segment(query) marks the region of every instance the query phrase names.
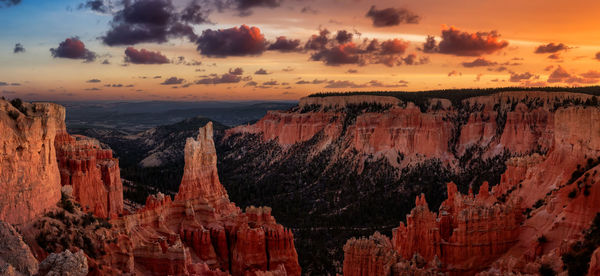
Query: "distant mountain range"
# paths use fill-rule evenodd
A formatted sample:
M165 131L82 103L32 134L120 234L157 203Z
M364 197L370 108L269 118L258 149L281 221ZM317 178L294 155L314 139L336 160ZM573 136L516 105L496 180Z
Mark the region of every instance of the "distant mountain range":
M286 110L297 104L296 102L259 102L255 101L241 102L183 102L161 101L151 101L147 102L58 102L67 108L66 122L68 129L80 129L84 128L111 129L133 133L149 129L159 125L173 124L192 117L203 116L219 122L227 126L234 126L255 121L264 116L268 110Z

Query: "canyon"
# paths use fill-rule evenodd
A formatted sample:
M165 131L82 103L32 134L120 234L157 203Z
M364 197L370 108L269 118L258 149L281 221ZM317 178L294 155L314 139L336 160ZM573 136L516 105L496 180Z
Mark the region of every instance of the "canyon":
M224 130L219 124L216 137L212 121L201 119L187 120L178 125L155 128L136 135L91 138L67 132L64 108L55 104L0 101L1 144L0 184L5 191L0 198L0 229L7 246L0 246L0 272L15 275L49 274L53 271L76 271L82 275L334 275L479 275L534 274L550 271L572 275L595 275L600 269L600 204L600 178L600 108L595 94L539 91L485 91L460 95L434 93L318 95L303 98L297 106L285 111L270 111L259 121ZM149 195L141 205L132 204L127 195L131 181L123 177L120 166L123 162L155 166L159 171L166 163L179 170L178 176L162 175L155 180L177 182L166 189L149 186L160 192Z
M124 209L123 191L118 160L113 157L112 151L93 138L68 134L64 125L65 111L63 107L48 103L15 103L2 100L0 116L4 131L2 138L3 148L2 179L8 193L2 199L0 220L16 225L18 232L9 225L3 227L4 239L12 239L0 249L1 271L15 275L35 275L51 275L68 271L74 275L120 275L125 274L150 275L301 275L292 232L276 222L269 207L247 207L244 213L230 200L218 177L212 123L200 128L197 137L187 139L184 150L185 164L182 183L174 199L161 193L149 196L145 206L131 212ZM21 257L10 256L18 251Z
M236 127L227 131L223 142L231 149L223 155L225 164L239 160L261 170L261 179L256 184L268 190L276 179L291 186L299 179L305 183L299 197L285 197L286 190L274 196L268 204L280 210L279 201L303 201L303 210L312 214L317 225L327 220L340 229L372 229L371 233L381 230L392 238L379 233L366 238L349 238L344 234L328 236L326 248L339 247L339 252L327 256L344 262L332 269L345 275L391 275L448 273L452 275L491 275L517 273L535 274L542 269L566 272L568 264L562 260L590 228L600 207L597 203L597 178L600 132L597 122L600 112L596 96L582 93L531 91L524 92L514 91L471 96L426 97L422 100L409 100L400 93L396 97L355 94L345 95L316 95L302 99L297 108L286 111L273 111L255 124ZM331 175L341 178L339 182L356 183L357 187L337 186ZM305 225L277 213L286 225ZM296 174L284 167L296 165ZM311 168L325 171L321 174L309 172ZM369 236L368 231L347 231ZM301 260L305 249L299 240ZM260 146L242 145L252 141ZM258 158L270 168L258 164ZM367 211L371 216L360 217ZM415 203L406 198L417 198Z

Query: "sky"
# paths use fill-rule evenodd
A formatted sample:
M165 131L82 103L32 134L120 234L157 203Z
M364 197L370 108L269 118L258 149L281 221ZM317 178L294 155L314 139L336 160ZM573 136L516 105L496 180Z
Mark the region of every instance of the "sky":
M446 1L440 0L370 1L358 0L28 0L0 0L0 96L30 100L166 100L189 101L216 100L296 100L309 94L320 92L403 90L412 91L440 89L517 86L584 86L600 84L600 16L600 1L505 0L501 1L463 0Z

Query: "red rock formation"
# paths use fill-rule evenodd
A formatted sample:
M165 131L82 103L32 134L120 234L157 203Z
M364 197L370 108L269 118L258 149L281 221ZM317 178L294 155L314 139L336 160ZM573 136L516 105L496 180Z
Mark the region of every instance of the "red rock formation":
M131 237L136 272L152 275L177 274L222 275L226 273L233 275L300 275L301 273L292 233L277 223L271 215L271 209L266 207L248 207L244 213L230 201L224 188L219 182L216 165L216 153L212 136L212 123L201 129L197 139L188 139L185 150L185 169L180 190L173 201L169 196L159 194L148 198L145 206L136 213L111 221L119 229Z
M43 213L50 208L54 207L60 198L60 177L55 155L54 140L55 134L64 129L65 110L61 106L48 103L37 103L33 104L23 103L24 114L8 102L0 99L0 192L0 219L13 224L22 224Z
M600 275L600 248L597 248L593 253L591 257L591 260L589 266L588 275Z
M111 150L103 149L97 140L83 136L77 135L72 136L64 132L57 134L55 143L58 163L60 171L62 185L71 185L73 189L73 195L85 211L90 211L99 217L115 217L123 212L123 190L118 162L118 159L113 158Z
M499 204L493 195L489 194L487 182L481 186L479 195L459 195L455 183L447 183L448 199L442 203L438 214L431 212L423 195L416 198L416 206L406 218L406 224L401 222L400 227L393 229L393 238L389 246L384 242L387 238L379 236L379 245L372 240L359 240L351 239L344 248L344 275L390 275L389 268L397 262L385 252L392 250L396 252L398 256L406 261L416 258L423 258L422 264L430 263L430 267L440 262L443 271L455 274L472 274L488 266L517 242L519 234L519 224L521 220L521 210L516 203ZM385 256L386 263L381 261L381 256ZM399 265L400 272L403 265Z
M409 157L413 156L417 154L432 158L436 157L444 160L453 158L449 152L448 147L453 128L451 122L444 120L445 115L443 112L437 113L422 113L419 108L410 103L406 108L393 108L385 113L367 113L357 116L355 125L349 128L349 131L354 138L352 146L360 152L369 153L367 154L389 151L397 152Z
M344 247L343 276L349 276L376 275L391 275L392 267L397 261L398 256L390 241L387 237L377 232L369 238L363 238L357 239L353 238L347 241Z
M200 129L197 139L191 138L187 138L185 149L185 164L183 177L178 193L175 197L175 200L204 199L219 213L228 213L235 212L236 208L229 200L227 192L219 181L216 163L217 163L216 151L213 139L213 135L212 122L208 122L206 126Z

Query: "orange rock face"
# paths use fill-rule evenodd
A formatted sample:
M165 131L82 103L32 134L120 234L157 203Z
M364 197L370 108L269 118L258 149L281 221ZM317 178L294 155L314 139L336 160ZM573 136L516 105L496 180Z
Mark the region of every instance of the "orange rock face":
M148 198L145 206L136 213L111 221L116 229L120 229L132 239L135 269L138 273L150 275L163 275L167 274L180 275L196 274L203 275L300 275L301 271L291 231L276 223L268 207L248 207L244 213L229 200L226 191L219 181L217 172L215 147L212 138L212 124L208 123L200 132L197 139L188 139L185 150L185 170L180 189L174 200L167 196L160 194Z
M60 177L56 159L54 140L55 134L65 129L64 123L65 113L64 108L58 105L48 103L22 104L27 114L24 114L5 100L0 100L0 191L0 220L13 224L21 224L28 221L56 205L60 198Z
M478 196L458 194L455 184L448 183L448 199L442 203L438 214L430 212L423 196L417 198L415 207L407 217L406 224L401 223L399 228L394 229L392 243L402 258L409 261L416 252L428 262L432 261L437 256L445 266L444 270L457 273L474 272L486 267L492 262L516 243L519 235L519 224L521 220L521 210L517 203L498 204L495 198L489 194L487 183L482 186Z
M88 211L92 212L99 217L115 217L123 212L123 189L120 174L118 159L114 158L111 150L102 149L99 142L94 139L83 136L75 135L71 136L65 132L57 133L55 144L62 185L71 185L73 189L73 196L81 205L84 211Z

